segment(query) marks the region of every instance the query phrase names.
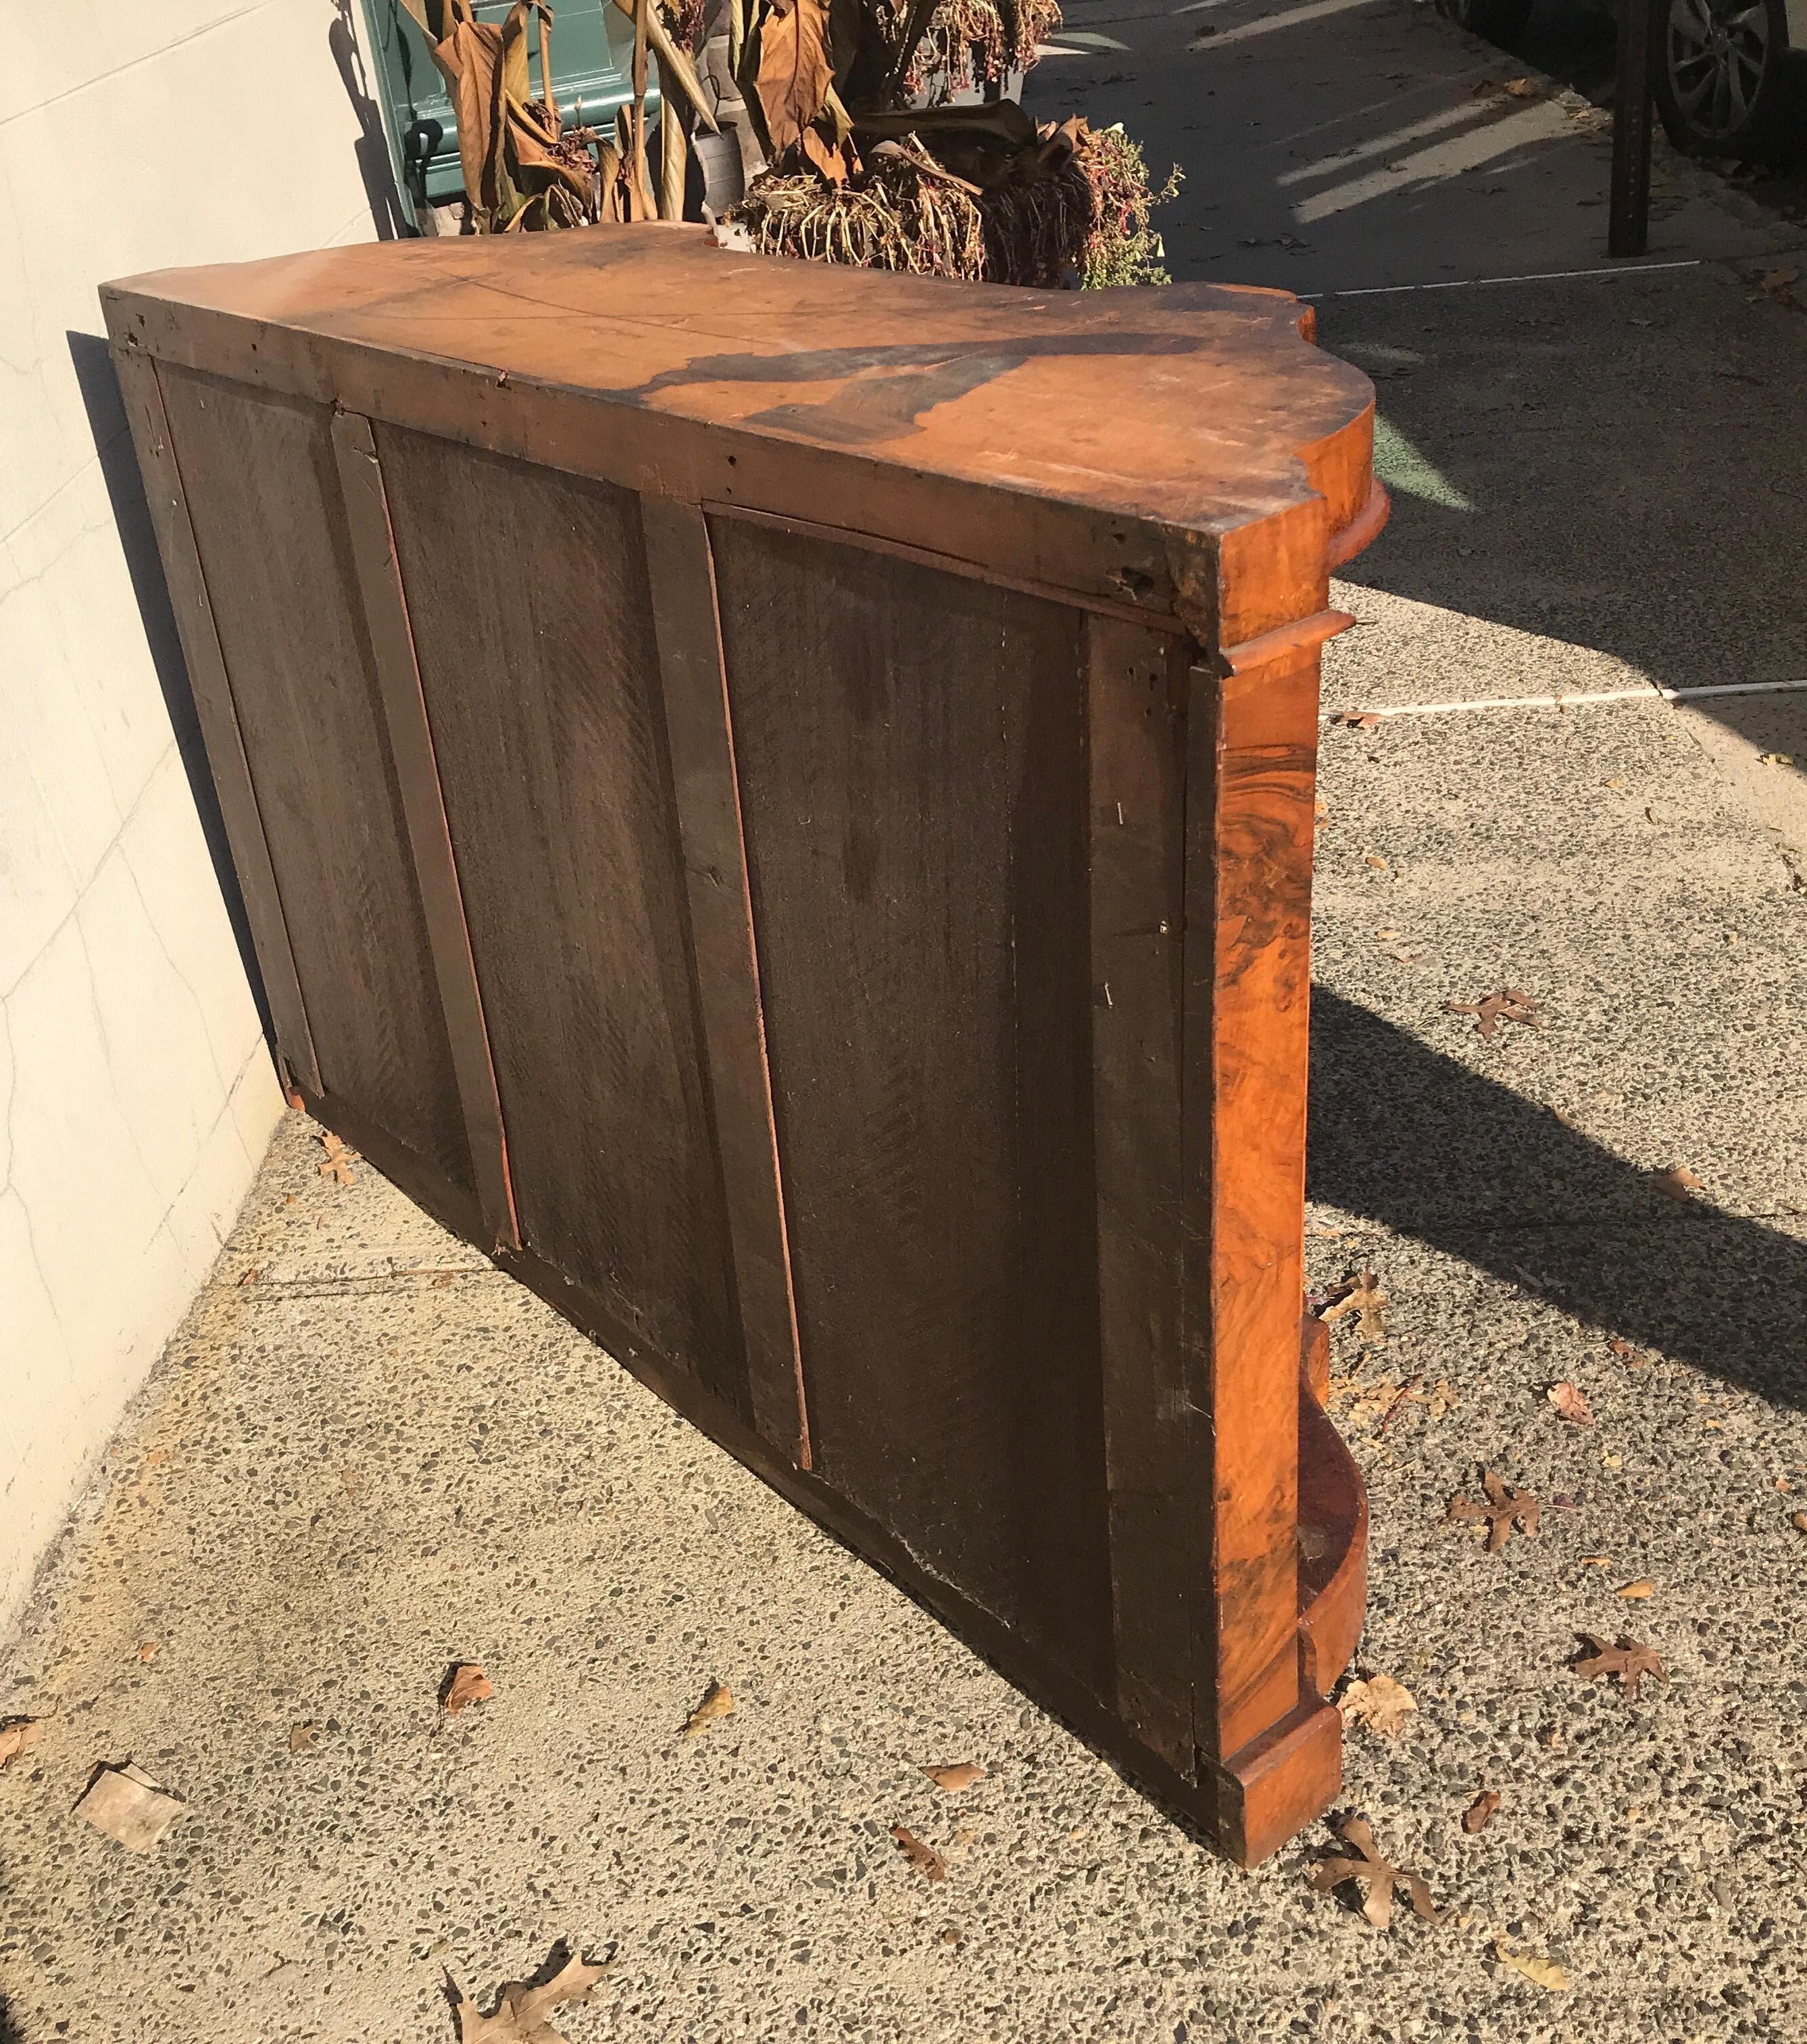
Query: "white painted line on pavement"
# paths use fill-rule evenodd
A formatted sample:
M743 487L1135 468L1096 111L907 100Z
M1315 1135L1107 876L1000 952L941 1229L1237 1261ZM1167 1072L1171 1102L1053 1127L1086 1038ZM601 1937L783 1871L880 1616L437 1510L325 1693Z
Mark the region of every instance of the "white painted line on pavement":
M1437 290L1594 277L1619 277L1701 266L1705 259L1686 259L1653 263L1634 263L1578 270L1351 289L1338 291L1296 294L1301 299L1315 301L1328 298Z
M1322 721L1356 715L1372 715L1384 719L1405 716L1424 716L1528 707L1566 708L1574 705L1629 701L1685 701L1696 698L1807 690L1807 679L1669 688L1655 685L1626 690L1379 707L1355 705L1322 713Z

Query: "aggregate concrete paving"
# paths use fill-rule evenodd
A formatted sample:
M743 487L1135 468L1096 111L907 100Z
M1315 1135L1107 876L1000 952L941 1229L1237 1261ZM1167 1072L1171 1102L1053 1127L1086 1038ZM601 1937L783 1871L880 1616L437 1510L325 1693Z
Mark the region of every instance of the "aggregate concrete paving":
M1633 701L1408 717L1324 736L1308 1252L1314 1284L1372 1268L1394 1301L1384 1347L1338 1327L1336 1408L1371 1484L1372 1594L1358 1666L1405 1681L1420 1706L1397 1743L1352 1731L1345 1796L1449 1913L1381 1933L1308 1885L1322 1826L1251 1875L1225 1868L939 1628L359 1162L351 1187L321 1178L310 1124L286 1124L217 1270L129 1420L0 1667L0 1712L44 1716L40 1742L0 1778L0 2035L19 2044L450 2039L447 1973L484 2003L565 1940L615 1962L593 2001L560 2019L570 2043L790 2038L1180 2044L1422 2038L1720 2044L1807 2035L1807 1916L1799 1850L1807 1765L1807 1335L1801 777L1759 751L1807 752L1797 696L1667 706L1655 687L1803 674L1798 485L1807 471L1797 328L1726 267L1569 285L1327 302L1326 340L1379 371L1395 522L1341 587L1364 624L1330 649L1326 704L1384 707L1632 688ZM1427 120L1489 56L1421 10L1268 7L1281 27L1241 47L1299 53L1305 23L1352 116L1339 148L1392 133L1394 70ZM151 1858L131 1856L71 1812L94 1765L134 1759L190 1808ZM1347 207L1393 206L1343 274L1456 248L1448 177ZM1544 1500L1542 1531L1490 1557L1441 1514L1489 1466ZM1650 1642L1670 1669L1634 1703L1567 1669L1580 1632ZM1483 1039L1444 1007L1506 983L1536 994L1548 1026ZM1510 191L1514 265L1549 268L1585 237ZM1691 198L1663 223L1684 253L1742 254L1750 223ZM1594 148L1579 121L1511 161L1584 196ZM1262 121L1294 117L1297 63L1238 66ZM1208 15L1080 0L1124 43ZM438 1686L455 1661L481 1661L494 1700L442 1720ZM901 1822L946 1856L946 1881L927 1885L892 1844ZM969 1792L944 1797L919 1769L962 1759L988 1769ZM714 1680L737 1705L693 1741L678 1727ZM1149 87L1177 124L1194 77L1174 60ZM1582 1387L1597 1424L1566 1424L1545 1396L1561 1380ZM1564 1967L1566 1991L1513 1971L1502 1950ZM1653 1187L1678 1162L1705 1185L1684 1205ZM1483 1785L1504 1801L1477 1836L1458 1820Z

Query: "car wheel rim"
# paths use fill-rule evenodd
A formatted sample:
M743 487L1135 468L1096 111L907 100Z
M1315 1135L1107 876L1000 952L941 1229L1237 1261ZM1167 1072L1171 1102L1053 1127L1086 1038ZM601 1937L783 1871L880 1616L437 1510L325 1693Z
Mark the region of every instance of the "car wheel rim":
M1677 106L1690 131L1706 140L1730 136L1747 125L1771 60L1767 8L1740 0L1671 0L1665 52L1669 83Z

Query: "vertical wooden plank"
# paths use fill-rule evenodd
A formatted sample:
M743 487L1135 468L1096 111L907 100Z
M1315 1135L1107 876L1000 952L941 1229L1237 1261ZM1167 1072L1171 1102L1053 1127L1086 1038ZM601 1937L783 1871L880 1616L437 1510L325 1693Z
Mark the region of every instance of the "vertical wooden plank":
M736 1297L742 1323L754 1416L758 1431L807 1469L811 1466L809 1431L731 721L707 521L698 505L650 496L642 499L641 516L689 921L689 933L704 1061L727 1207Z
M1218 680L1195 669L1187 837L1186 1137L1187 1201L1204 1225L1195 1231L1187 1290L1188 1364L1199 1373L1192 1397L1211 1417L1210 1569L1200 1655L1214 1669L1209 1711L1200 1710L1202 1741L1222 1762L1291 1722L1302 1699L1298 1639L1299 1326L1301 1308L1313 786L1315 762L1318 663L1315 648Z
M1195 1447L1181 1348L1180 969L1183 954L1185 673L1170 642L1147 630L1093 615L1087 624L1090 916L1099 1331L1118 1708L1136 1735L1189 1777L1195 1769L1191 1626L1198 1488L1207 1473Z
M281 1055L294 1078L317 1094L320 1077L282 905L217 631L154 360L134 347L115 345L112 352L146 486L150 512L171 592L185 661Z
M520 1246L493 1066L378 454L369 421L358 413L336 413L331 429L351 549L410 850L412 857L485 1231L494 1247Z

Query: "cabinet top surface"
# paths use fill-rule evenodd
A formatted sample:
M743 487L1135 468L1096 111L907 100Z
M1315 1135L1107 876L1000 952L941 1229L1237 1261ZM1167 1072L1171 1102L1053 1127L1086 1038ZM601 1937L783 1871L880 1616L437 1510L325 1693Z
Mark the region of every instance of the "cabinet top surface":
M380 353L390 377L412 363L469 371L515 405L531 405L536 386L969 481L1018 488L1107 513L1198 528L1241 523L1316 491L1326 498L1332 531L1354 520L1369 494L1372 389L1365 376L1302 338L1299 302L1283 292L1202 285L1053 293L895 275L719 249L705 231L649 225L544 235L376 244L135 278L106 287L115 337L180 358L182 336L201 320L251 323L231 348L267 386L321 395L322 341Z

